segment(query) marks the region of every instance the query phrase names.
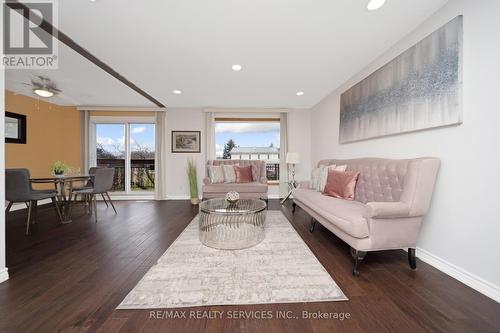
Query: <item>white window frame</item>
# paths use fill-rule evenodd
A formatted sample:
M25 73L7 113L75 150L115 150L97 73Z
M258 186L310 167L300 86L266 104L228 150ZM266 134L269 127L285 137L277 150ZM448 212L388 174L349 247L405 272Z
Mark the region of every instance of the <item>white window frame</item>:
M154 191L136 192L131 192L130 177L131 166L130 135L130 124L154 124L156 133L156 120L154 116L89 116L89 143L88 141L89 148L89 167L97 166L96 145L96 124L115 124L124 125L125 131L124 135L125 137L125 192L110 192L111 196L116 198L121 196L125 196L128 198L132 196L143 198L149 198L154 196ZM156 172L155 174L155 185L156 183Z
M244 122L253 123L251 122L257 123L261 122L264 123L268 122L272 122L280 124L280 133L283 129L281 127L280 117L280 113L260 113L256 112L250 113L215 113L213 121L214 133L214 138L213 143L215 147L216 142L215 138L216 134L215 131L215 127L217 123L232 123L230 122L246 123ZM247 159L249 160L256 159L260 160L260 157L256 158L252 158L252 154L251 153L247 154L237 154L238 158L234 158L233 154L230 159ZM269 180L267 185L278 185L284 181L282 171L280 168L280 179L276 180ZM270 155L268 154L265 160L269 160ZM209 108L204 111L208 112ZM280 135L280 141L281 141L282 136ZM280 142L280 147L282 146L282 143Z

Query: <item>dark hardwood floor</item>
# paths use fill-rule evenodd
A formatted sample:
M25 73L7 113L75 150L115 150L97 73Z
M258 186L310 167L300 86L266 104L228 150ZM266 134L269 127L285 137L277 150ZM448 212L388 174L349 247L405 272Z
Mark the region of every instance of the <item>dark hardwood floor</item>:
M281 209L295 228L348 297L348 302L330 302L233 306L217 306L179 309L185 311L224 311L223 319L150 319L150 310L114 310L120 302L176 238L198 212L188 201L142 202L117 202L118 216L99 202L99 224L79 209L75 209L74 223L58 226L53 209L40 207L38 222L31 236L24 236L25 211L11 212L7 218L7 262L11 279L0 285L0 332L70 332L74 331L109 332L347 332L500 332L500 305L419 260L415 272L409 269L405 251L390 251L369 253L361 266L361 276L355 279L351 273L352 264L348 247L319 224L313 234L309 233L309 216L299 208L292 217L290 202L283 208L274 200L269 203L271 209ZM322 313L348 313L349 319L302 319L303 311L311 315ZM272 311L273 319L233 319L228 316L229 310L234 315L254 314L258 311ZM276 319L276 311L291 314L293 318Z

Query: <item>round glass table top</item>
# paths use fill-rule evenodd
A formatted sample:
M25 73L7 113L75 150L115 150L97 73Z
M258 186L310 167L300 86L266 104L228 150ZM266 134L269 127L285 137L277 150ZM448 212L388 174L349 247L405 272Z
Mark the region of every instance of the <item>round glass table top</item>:
M263 200L253 199L239 199L236 203L232 203L228 202L225 198L214 198L216 199L211 199L201 202L199 207L200 211L210 214L226 214L230 215L239 214L249 214L258 212L266 209L266 204Z

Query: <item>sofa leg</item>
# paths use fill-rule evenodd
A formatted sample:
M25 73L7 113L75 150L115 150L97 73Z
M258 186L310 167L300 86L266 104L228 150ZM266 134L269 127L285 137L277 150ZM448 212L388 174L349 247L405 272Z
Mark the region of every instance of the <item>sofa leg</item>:
M292 205L292 214L294 214L296 209L296 205L297 206L295 202L293 202Z
M313 232L317 221L313 218L312 217L311 222L310 229L308 230L312 233Z
M355 277L359 276L359 265L366 255L366 252L353 249L352 247L351 249L351 254L354 260L353 270L353 274Z
M412 270L416 269L416 249L414 248L409 248L408 251L408 258L409 264Z

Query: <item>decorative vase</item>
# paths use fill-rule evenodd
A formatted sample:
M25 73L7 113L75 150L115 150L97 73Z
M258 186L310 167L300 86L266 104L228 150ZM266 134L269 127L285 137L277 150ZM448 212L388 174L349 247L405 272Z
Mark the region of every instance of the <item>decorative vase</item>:
M200 201L199 198L191 198L191 204L194 205L198 205Z
M54 171L54 174L57 176L63 175L64 173L64 171L62 170L57 170L59 171Z
M234 191L231 191L227 193L225 198L230 204L234 204L238 202L239 198L239 193Z

